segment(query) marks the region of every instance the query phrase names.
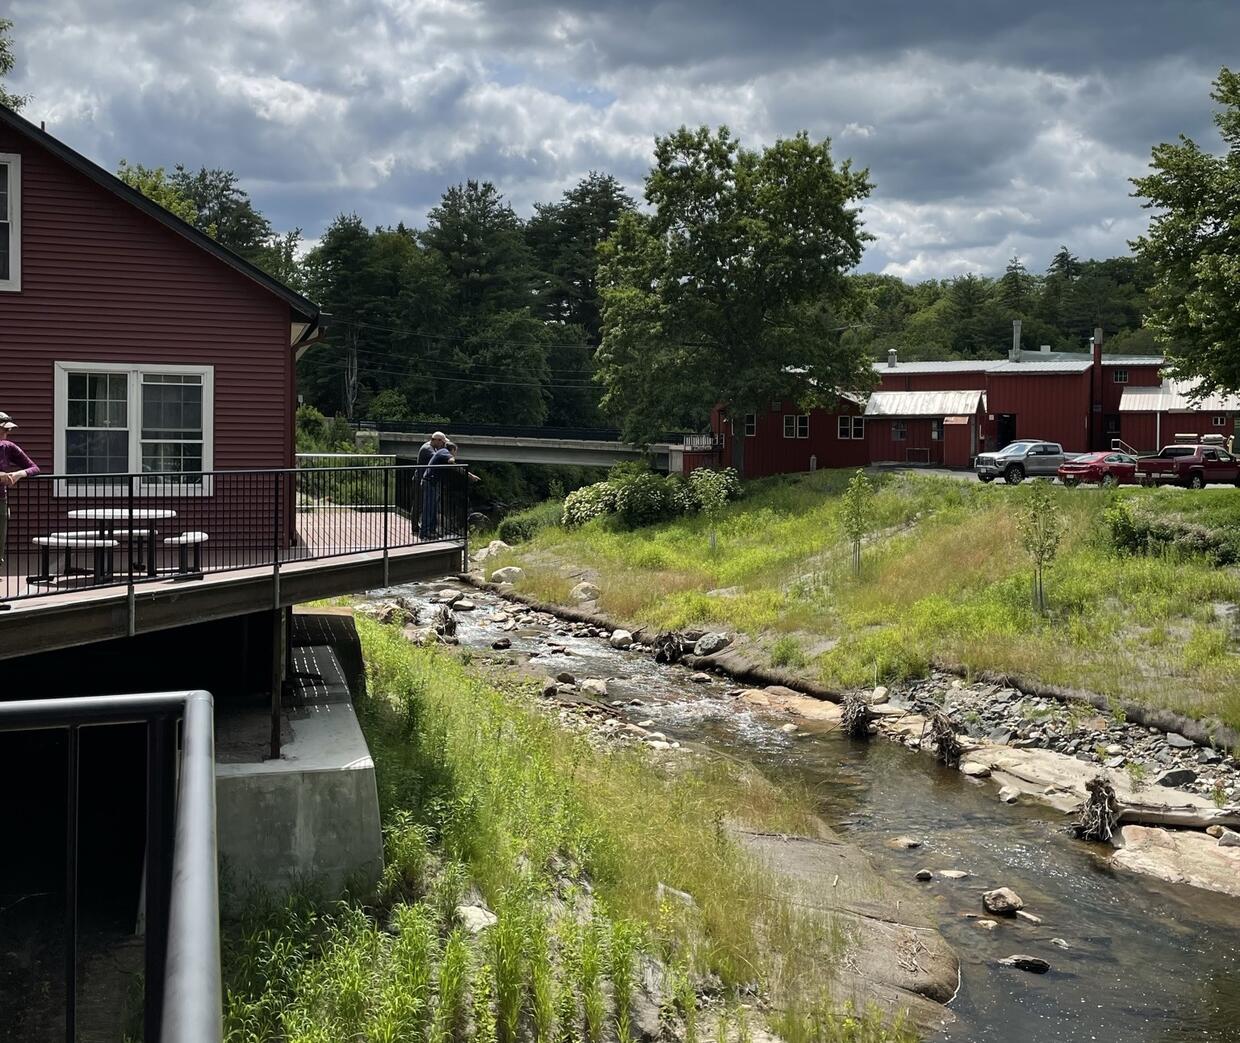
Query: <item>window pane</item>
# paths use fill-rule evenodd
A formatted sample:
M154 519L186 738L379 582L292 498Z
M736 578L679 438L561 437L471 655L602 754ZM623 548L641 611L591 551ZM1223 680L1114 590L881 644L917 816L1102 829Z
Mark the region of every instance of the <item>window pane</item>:
M7 221L0 224L0 280L8 280L10 276L10 252L9 245L11 230L11 225Z
M123 431L66 431L66 472L70 474L95 474L126 473L128 469L128 433Z
M8 163L0 164L0 220L8 221L11 216L8 209L9 191L9 174L10 168Z

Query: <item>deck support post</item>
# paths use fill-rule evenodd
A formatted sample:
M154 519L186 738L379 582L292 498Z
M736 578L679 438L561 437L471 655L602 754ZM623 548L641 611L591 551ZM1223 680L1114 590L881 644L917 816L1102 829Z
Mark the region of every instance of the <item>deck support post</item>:
M271 716L270 759L279 759L281 748L281 725L282 695L285 677L288 638L286 627L285 610L280 607L271 610Z

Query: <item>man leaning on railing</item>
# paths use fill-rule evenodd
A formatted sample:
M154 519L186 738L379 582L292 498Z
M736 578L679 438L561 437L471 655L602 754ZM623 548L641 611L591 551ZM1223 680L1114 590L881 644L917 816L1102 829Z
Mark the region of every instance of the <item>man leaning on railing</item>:
M8 521L8 489L22 479L39 474L39 468L19 446L11 440L11 433L18 426L7 413L0 411L0 574L4 568ZM6 602L0 601L0 610L8 610L11 606Z

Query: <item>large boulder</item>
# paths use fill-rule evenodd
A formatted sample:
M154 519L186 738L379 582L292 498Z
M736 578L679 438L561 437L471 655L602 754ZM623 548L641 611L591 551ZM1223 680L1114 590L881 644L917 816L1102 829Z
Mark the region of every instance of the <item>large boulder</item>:
M475 553L473 557L476 562L483 562L500 554L511 549L507 543L501 540L493 540L485 547Z
M1015 916L1016 911L1023 908L1023 901L1017 893L1005 886L983 893L983 906L986 911L994 915Z
M608 692L608 685L606 680L602 679L586 679L579 684L582 691L602 698L607 696Z
M463 929L471 934L476 935L498 923L497 915L483 907L475 905L460 905L455 908L456 919Z
M491 583L516 583L524 579L525 575L523 569L516 566L508 566L494 570L490 576Z
M703 635L697 640L694 646L694 655L699 656L708 656L716 654L731 644L731 638L726 634L711 632Z
M570 596L575 600L579 602L584 602L597 600L600 595L600 590L596 584L586 581L582 581L575 585L570 592Z
M634 639L631 632L623 629L617 629L610 634L609 642L612 647L619 649L628 649L633 643Z

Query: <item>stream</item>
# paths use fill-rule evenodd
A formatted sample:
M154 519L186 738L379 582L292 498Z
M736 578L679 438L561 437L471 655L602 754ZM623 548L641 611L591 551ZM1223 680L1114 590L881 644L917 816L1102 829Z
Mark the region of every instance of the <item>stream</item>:
M960 1021L933 1039L1017 1043L1097 1040L1172 1043L1240 1040L1240 900L1109 868L1098 851L1065 835L1063 817L1040 807L1000 804L993 784L975 782L895 743L879 739L865 744L822 730L790 737L780 730L782 719L761 717L724 696L736 683L718 677L709 684L694 683L685 667L658 665L650 654L618 651L600 639L566 635L539 623L504 632L487 618L495 609L521 610L492 594L461 587L478 609L457 614L460 646L490 652L497 637L511 639L510 655L531 657L552 676L566 669L578 678L609 678L608 701L640 699L643 704L620 711L676 740L723 752L757 766L768 778L805 787L813 796L822 819L866 852L883 873L908 880L922 867L937 871L934 881L923 884L927 911L961 959L962 987L950 1006ZM1000 886L1013 887L1042 925L1006 920L989 932L964 914L982 914L981 891ZM1051 972L1039 976L1000 966L997 961L1018 952L1039 956L1051 963ZM434 586L402 586L373 596L406 596L430 618ZM886 841L905 834L923 841L919 850L894 850ZM965 869L971 877L953 882L936 875L940 869ZM551 645L567 648L565 654L548 654Z

